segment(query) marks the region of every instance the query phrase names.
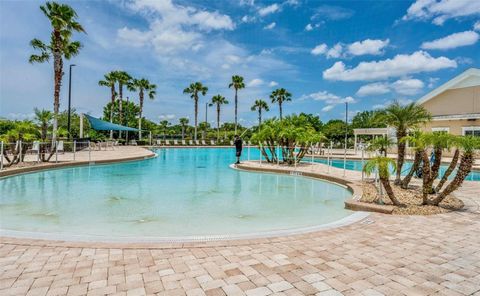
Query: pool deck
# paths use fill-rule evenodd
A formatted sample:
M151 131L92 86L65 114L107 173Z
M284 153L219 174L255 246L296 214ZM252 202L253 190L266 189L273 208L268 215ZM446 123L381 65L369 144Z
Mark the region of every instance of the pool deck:
M304 234L271 238L216 242L156 244L112 244L47 241L0 237L0 295L226 295L246 295L250 296L271 295L480 295L480 182L467 182L455 194L467 204L464 211L431 216L396 216L374 213L362 220L346 226ZM295 168L297 172L315 172L343 179L347 182L356 182L361 179L361 173L347 170L344 177L342 169L330 168L328 174L326 165L314 164ZM245 164L252 167L261 165L252 162Z

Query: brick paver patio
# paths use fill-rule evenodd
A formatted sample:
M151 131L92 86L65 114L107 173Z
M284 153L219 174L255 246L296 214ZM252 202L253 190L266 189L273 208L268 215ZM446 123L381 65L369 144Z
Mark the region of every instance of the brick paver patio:
M7 238L0 238L0 295L211 295L246 295L250 296L269 295L480 295L480 188L478 183L467 182L456 195L466 202L465 211L425 217L421 216L396 216L372 214L362 221L346 226L312 233L286 237L237 241L176 244L127 245L43 241Z

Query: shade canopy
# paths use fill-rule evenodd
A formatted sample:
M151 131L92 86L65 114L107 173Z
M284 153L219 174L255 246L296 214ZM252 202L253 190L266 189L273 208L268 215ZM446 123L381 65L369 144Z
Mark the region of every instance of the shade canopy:
M125 126L108 122L91 116L86 114L84 114L89 121L91 126L94 130L100 130L107 131L111 130L118 131L139 131L138 129Z

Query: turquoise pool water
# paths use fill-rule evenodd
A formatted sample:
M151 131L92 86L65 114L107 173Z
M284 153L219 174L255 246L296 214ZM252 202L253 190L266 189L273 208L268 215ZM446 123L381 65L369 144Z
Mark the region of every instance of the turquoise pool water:
M307 227L333 222L350 215L350 211L344 209L343 201L352 195L346 188L330 183L297 176L255 173L238 171L228 167L234 160L234 150L227 148L185 148L181 149L162 149L156 150L159 157L143 161L60 169L21 175L0 180L0 228L5 231L15 231L85 236L132 237L169 237L248 234Z
M346 169L351 170L362 171L363 166L361 160L346 160ZM466 180L473 181L480 181L480 171L473 171L467 176ZM330 165L334 167L343 169L344 165L343 159L330 159ZM412 162L406 162L402 169L403 175L406 175L409 171L412 165ZM440 171L440 176L442 176L446 169L447 169L448 165L442 165ZM327 164L327 159L316 159L313 161L321 163ZM454 177L455 171L450 177L450 179ZM310 161L309 159L305 158L305 161Z

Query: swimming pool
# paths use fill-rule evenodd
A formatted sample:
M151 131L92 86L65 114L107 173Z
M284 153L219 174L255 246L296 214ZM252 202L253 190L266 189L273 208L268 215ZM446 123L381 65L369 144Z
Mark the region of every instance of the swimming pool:
M33 235L50 235L71 238L168 238L210 236L230 236L268 233L315 226L338 221L353 213L344 209L344 200L351 197L351 192L340 185L298 176L247 172L232 169L228 166L235 161L233 150L228 148L189 148L177 149L156 149L158 157L141 161L113 164L66 168L33 173L0 179L0 227L3 232L21 233L26 232Z
M358 171L362 171L363 166L361 160L346 160L346 169ZM466 178L465 180L472 181L480 181L480 171L472 171ZM334 167L344 169L344 163L343 159L330 159L330 165ZM402 169L402 175L406 175L409 171L412 165L412 162L406 162ZM316 162L326 164L328 163L327 159L322 158L318 158L313 160ZM448 165L441 165L439 177L440 175L441 177L448 167ZM451 180L455 175L454 171L450 177ZM310 161L309 159L304 161Z

